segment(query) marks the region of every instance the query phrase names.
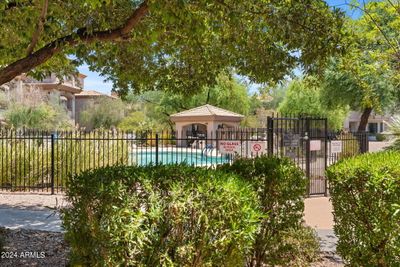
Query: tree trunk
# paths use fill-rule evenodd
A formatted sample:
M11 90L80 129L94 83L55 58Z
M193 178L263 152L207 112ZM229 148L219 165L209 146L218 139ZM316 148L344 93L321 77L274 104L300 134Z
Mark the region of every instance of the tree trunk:
M360 119L360 123L358 128L358 132L362 132L366 131L366 128L368 124L369 115L370 116L372 112L372 108L369 107L364 109Z
M44 63L57 53L67 46L73 46L80 42L89 43L96 41L110 41L127 39L130 32L148 13L148 8L147 1L144 1L131 15L122 26L111 30L99 31L88 33L85 28L79 29L76 34L72 34L62 37L51 42L40 49L28 55L24 58L20 59L1 69L0 70L0 85L9 82L17 76L27 72Z

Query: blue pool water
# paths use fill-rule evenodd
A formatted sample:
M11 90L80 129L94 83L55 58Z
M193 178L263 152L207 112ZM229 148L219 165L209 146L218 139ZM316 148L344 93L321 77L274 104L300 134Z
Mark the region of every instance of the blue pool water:
M174 151L170 151L166 152L164 151L158 153L158 164L164 164L185 163L189 165L202 166L212 166L210 165L229 163L229 158L222 156L218 157L212 156L205 156L199 153L182 152ZM156 163L156 152L140 152L138 153L132 153L133 161L142 166L148 165Z

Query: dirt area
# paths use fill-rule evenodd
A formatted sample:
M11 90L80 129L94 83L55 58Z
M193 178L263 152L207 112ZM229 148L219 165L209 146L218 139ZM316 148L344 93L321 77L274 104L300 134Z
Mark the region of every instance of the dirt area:
M20 193L8 193L2 192L0 195L0 208L13 208L35 210L54 209L54 208L66 205L67 203L64 195L60 194L53 195L47 194Z
M0 266L4 267L25 266L40 266L47 267L60 266L58 267L68 266L68 259L69 247L64 241L62 233L49 232L45 231L24 230L10 230L0 229L5 234L6 240L5 252L1 253L0 262ZM338 267L343 265L335 261L334 256L328 253L322 253L319 261L311 264L311 267Z
M0 256L0 266L4 267L25 266L67 266L69 249L68 245L65 242L62 233L44 231L28 230L25 229L15 230L4 229L0 228L5 237L5 243L4 250Z

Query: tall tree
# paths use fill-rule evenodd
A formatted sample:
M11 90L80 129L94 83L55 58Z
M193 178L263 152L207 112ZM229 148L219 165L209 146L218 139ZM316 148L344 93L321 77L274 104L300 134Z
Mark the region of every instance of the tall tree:
M349 106L353 109L362 113L358 130L365 131L369 117L373 110L378 113L386 112L392 108L399 104L400 88L400 56L399 52L400 47L396 39L399 33L400 18L398 8L390 1L382 1L380 2L371 2L360 7L364 12L360 18L356 20L348 20L346 26L351 34L348 52L343 57L335 59L326 70L325 77L325 88L323 95L326 103L329 107L340 106Z
M9 0L0 2L0 86L22 73L40 77L49 70L60 73L73 71L77 64L87 63L91 69L99 71L107 78L115 82L117 88L124 92L130 89L140 90L152 88L192 92L203 86L215 83L215 78L222 69L233 67L240 74L249 76L252 81L263 82L280 79L295 67L300 65L311 72L323 65L327 56L340 50L342 15L340 11L331 8L322 0L283 1L279 0L217 0L184 1L156 0Z
M284 99L279 105L278 111L284 115L302 115L324 117L328 118L328 127L333 130L337 130L341 129L348 112L348 107L339 107L327 108L324 104L321 98L321 89L318 84L318 81L313 77L307 77L303 79L299 78L290 82L288 85Z

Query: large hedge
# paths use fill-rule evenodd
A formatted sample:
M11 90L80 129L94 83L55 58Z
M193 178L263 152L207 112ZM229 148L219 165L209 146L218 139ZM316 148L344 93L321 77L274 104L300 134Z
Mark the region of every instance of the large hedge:
M262 211L265 216L261 223L261 227L253 245L251 256L248 259L247 266L284 265L294 265L289 263L290 260L296 260L296 256L300 257L303 255L293 255L300 251L296 247L289 245L287 241L290 237L289 233L302 232L302 220L304 208L304 196L306 192L306 179L302 170L297 167L289 158L283 158L262 156L254 159L238 159L231 165L224 165L220 168L229 173L233 173L238 175L248 182L252 184L253 188L257 195ZM284 255L289 255L294 256L289 258ZM297 233L299 237L301 234Z
M71 265L85 266L243 266L257 232L261 215L258 206L257 197L248 184L235 176L218 171L190 167L183 165L172 165L170 166L144 167L111 167L85 172L72 179L68 185L67 197L72 206L63 211L63 221L66 232L66 240L71 244Z
M337 250L344 260L352 266L400 266L400 152L381 152L373 154L366 154L340 162L330 167L327 171L330 186L330 190L334 211L335 226L334 230L339 239Z

